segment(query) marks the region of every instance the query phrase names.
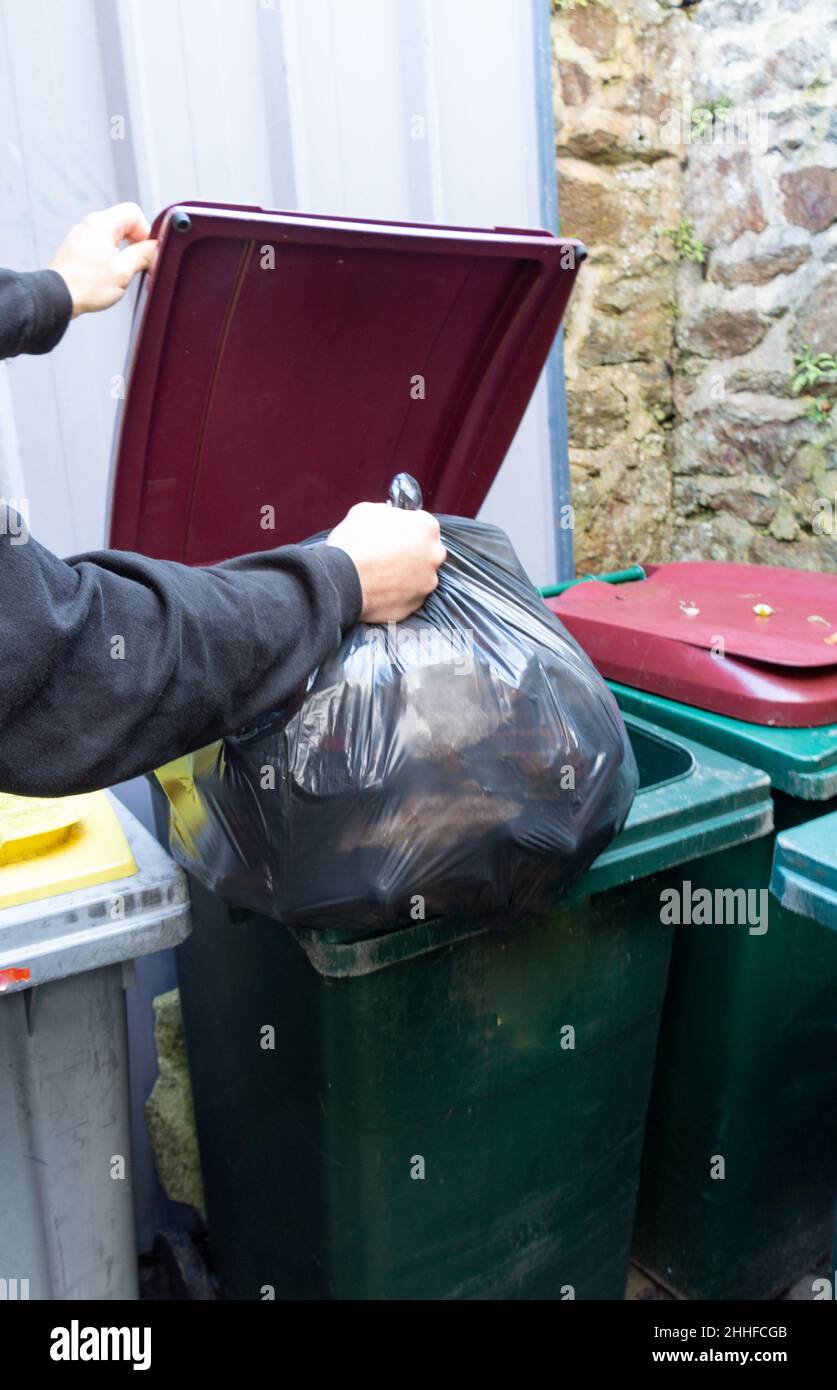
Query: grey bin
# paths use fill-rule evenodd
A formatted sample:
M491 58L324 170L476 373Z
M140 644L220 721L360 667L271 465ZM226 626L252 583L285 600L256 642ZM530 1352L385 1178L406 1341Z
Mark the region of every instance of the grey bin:
M130 1108L125 988L131 984L133 959L182 942L192 929L186 876L130 812L111 798L139 871L129 877L0 910L0 970L26 963L31 979L0 996L0 1180L3 1210L0 1220L0 1296L48 1300L138 1298L131 1164Z

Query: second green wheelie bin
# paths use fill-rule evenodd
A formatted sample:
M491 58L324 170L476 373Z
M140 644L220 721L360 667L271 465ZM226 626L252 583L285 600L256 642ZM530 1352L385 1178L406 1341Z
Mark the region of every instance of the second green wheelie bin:
M787 911L812 919L824 928L837 932L837 813L832 813L779 834L775 843L771 892ZM814 1299L837 1299L837 1213L835 1213L835 1225L829 1275L826 1279L815 1273L812 1279L811 1293ZM837 1150L832 1149L820 1156L825 1170L831 1169L837 1187ZM837 996L833 1008L834 1039L833 1046L837 1048Z
M822 1154L837 1151L837 1049L833 1047L837 968L837 935L785 908L768 894L774 840L770 837L690 864L674 906L683 908L675 939L647 1129L634 1244L634 1258L673 1291L690 1298L771 1298L813 1268L829 1245L837 1183ZM648 579L617 586L584 582L550 603L610 681L623 709L761 768L771 777L776 829L783 832L837 805L837 577L746 565L684 564L648 567Z
M624 1295L645 1116L672 932L660 922L660 887L685 860L765 834L771 824L768 778L677 735L661 735L641 720L627 721L642 781L626 827L577 888L551 915L502 932L483 922L436 921L373 937L296 930L225 904L193 881L194 938L178 953L178 971L212 1246L223 1290L232 1298L476 1298L621 1299Z

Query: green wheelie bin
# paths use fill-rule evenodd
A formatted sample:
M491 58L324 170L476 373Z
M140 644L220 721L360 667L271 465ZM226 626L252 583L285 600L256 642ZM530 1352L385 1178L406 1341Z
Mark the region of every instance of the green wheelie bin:
M479 922L434 921L376 937L295 930L227 905L193 881L194 936L177 957L212 1249L222 1288L231 1298L400 1299L621 1299L624 1295L645 1117L672 933L660 923L660 874L684 861L767 833L772 820L766 776L676 735L662 735L640 719L627 721L642 780L625 830L553 914L503 932Z
M813 920L837 933L837 812L785 831L776 837L771 884L771 891L787 911ZM829 1277L824 1279L814 1274L811 1291L813 1299L837 1299L837 1217L836 1213ZM837 1187L837 1150L822 1154L823 1165L832 1171ZM837 998L833 1010L833 1026L837 1032Z
M675 937L647 1127L633 1253L640 1264L677 1294L695 1299L773 1298L813 1268L829 1247L837 1180L822 1155L837 1153L837 1049L833 1046L837 971L837 934L786 908L768 893L774 842L771 836L691 863L668 913ZM837 805L837 578L750 565L674 564L648 568L648 578L617 586L585 582L549 602L609 679L622 709L764 770L771 777L776 831L787 831Z

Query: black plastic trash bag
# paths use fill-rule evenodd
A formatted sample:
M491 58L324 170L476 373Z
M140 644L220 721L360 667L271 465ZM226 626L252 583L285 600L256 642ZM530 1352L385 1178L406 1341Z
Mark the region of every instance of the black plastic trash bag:
M418 613L396 626L358 625L286 708L267 714L257 725L166 766L157 775L170 800L170 844L175 857L203 883L226 899L292 925L362 932L384 931L435 917L498 917L503 923L548 906L577 880L623 825L638 784L636 763L614 698L576 642L542 603L502 530L475 521L441 516L442 537L449 553L437 588Z

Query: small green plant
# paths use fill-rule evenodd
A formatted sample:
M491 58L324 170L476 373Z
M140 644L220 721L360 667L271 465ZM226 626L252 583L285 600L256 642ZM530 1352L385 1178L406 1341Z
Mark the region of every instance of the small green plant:
M829 423L832 404L827 397L806 397L805 418L816 425L825 425Z
M791 391L797 395L824 382L834 381L837 377L837 355L826 352L816 352L808 346L804 346L794 357L794 369L790 381ZM822 394L815 396L806 394L803 398L805 419L818 426L830 426L834 402Z
M791 380L791 390L797 395L805 389L816 385L825 378L833 378L837 372L837 357L833 354L826 352L815 353L810 347L804 346L794 358L795 371Z
M665 229L664 235L672 240L678 259L701 263L705 261L708 248L695 234L695 230L691 222L684 217L676 227Z
M730 98L725 95L715 100L702 102L693 108L691 114L692 133L694 137L701 139L714 128L714 123L717 117L725 115L732 108L733 104Z
M556 12L571 10L578 7L586 8L592 0L553 0L553 10Z

